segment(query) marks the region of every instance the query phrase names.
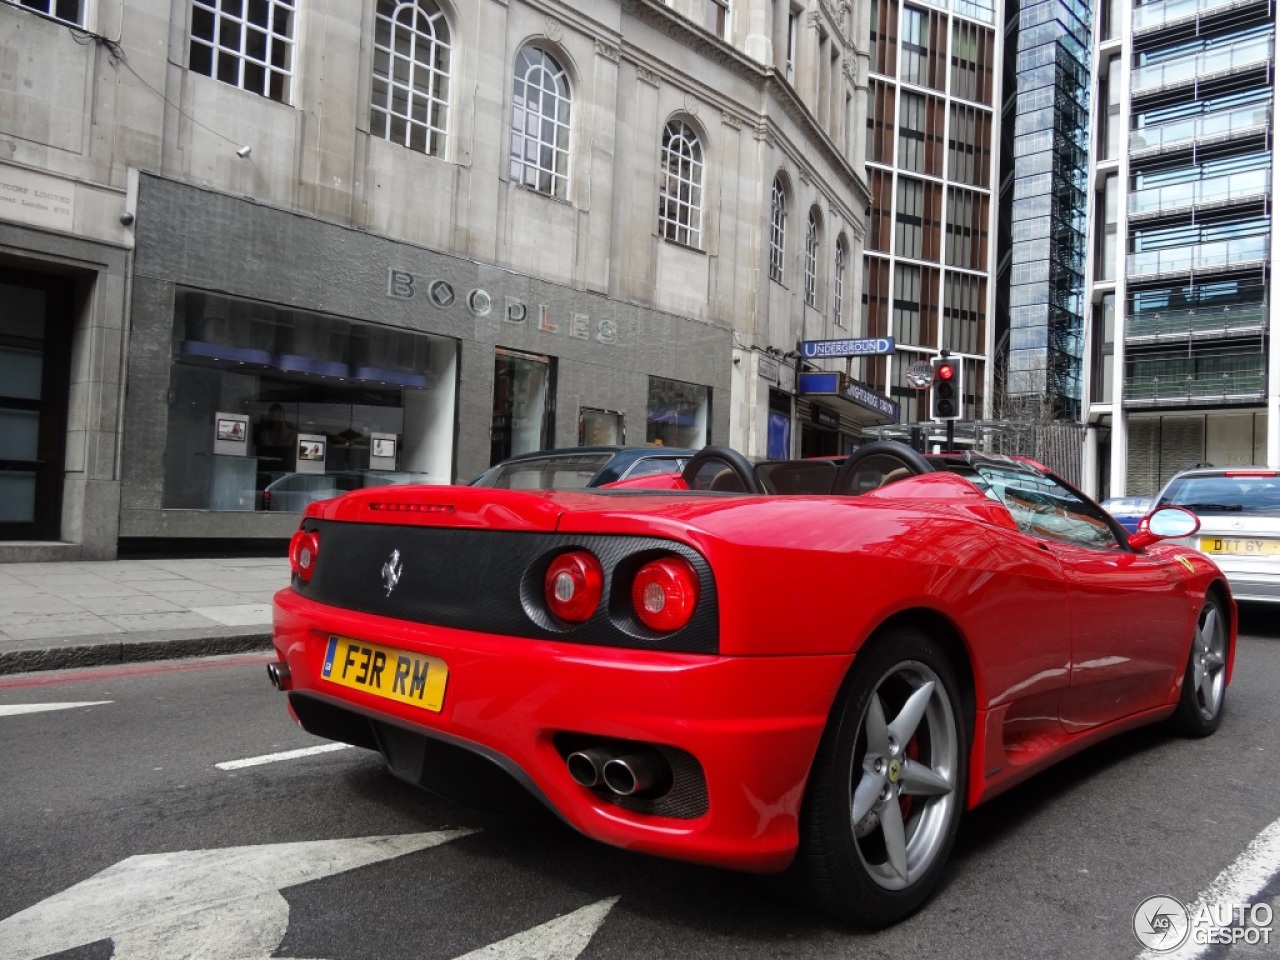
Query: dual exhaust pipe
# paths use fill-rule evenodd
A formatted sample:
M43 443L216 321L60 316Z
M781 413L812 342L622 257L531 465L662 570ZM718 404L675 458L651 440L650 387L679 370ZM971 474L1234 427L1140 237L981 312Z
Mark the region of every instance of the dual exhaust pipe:
M292 685L289 666L284 662L274 662L267 665L267 673L271 683L278 691L285 692L291 689Z
M593 789L603 787L616 796L625 797L648 794L670 782L671 772L666 760L655 751L637 751L625 752L605 747L590 747L570 753L566 759L568 770L573 780L582 786Z

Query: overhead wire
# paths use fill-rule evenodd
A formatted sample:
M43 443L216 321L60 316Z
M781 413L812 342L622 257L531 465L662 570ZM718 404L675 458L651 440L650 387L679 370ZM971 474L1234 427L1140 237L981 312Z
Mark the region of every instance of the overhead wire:
M106 51L109 63L113 68L122 66L141 84L188 121L230 144L239 147L240 142L205 124L172 100L137 71L128 60L125 49L119 42L88 29L65 21L45 12L15 3L11 0L0 0L32 15L57 24L66 28L75 42L83 46L93 43Z

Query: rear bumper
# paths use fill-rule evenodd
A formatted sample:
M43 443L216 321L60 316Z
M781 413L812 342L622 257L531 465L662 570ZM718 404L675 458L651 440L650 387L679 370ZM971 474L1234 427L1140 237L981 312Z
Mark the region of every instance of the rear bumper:
M324 716L348 715L374 723L370 746L376 746L398 767L385 735L391 727L464 749L498 766L582 833L604 842L651 854L764 873L785 868L794 856L803 788L834 697L852 660L852 656L735 657L647 652L474 633L376 617L315 603L287 588L276 595L274 641L278 656L288 664L294 700L324 704ZM649 744L694 758L705 783L704 813L684 818L631 808L573 781L564 762L564 739L583 735ZM327 640L335 634L442 658L449 671L442 709L436 713L337 685L320 677Z
M1263 602L1280 603L1280 562L1255 561L1237 562L1224 561L1222 557L1213 557L1227 579L1235 600L1246 602Z

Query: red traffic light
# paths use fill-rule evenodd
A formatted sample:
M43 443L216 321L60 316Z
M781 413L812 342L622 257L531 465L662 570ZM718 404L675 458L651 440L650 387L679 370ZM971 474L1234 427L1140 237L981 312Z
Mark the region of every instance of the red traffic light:
M936 370L936 375L937 379L945 381L953 379L955 375L955 369L953 365L949 364L940 364Z

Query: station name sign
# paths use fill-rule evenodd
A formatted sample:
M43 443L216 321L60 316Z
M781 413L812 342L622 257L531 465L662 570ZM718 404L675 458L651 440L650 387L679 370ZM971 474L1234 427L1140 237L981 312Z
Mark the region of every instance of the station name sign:
M803 359L813 359L893 354L894 350L894 338L890 337L801 341L800 351Z
M832 371L818 371L814 372L803 372L799 375L798 394L812 396L817 395L838 396L856 405L879 414L896 422L900 421L900 405L862 384L847 378L840 372Z

